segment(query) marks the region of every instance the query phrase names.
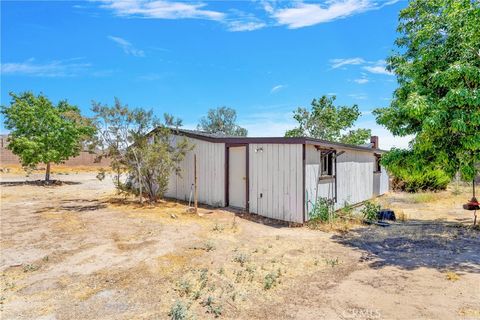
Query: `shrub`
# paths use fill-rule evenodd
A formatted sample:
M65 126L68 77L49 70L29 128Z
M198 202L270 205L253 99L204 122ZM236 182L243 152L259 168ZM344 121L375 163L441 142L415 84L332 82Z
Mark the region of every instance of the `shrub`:
M364 203L364 206L361 211L362 214L364 219L370 221L376 221L377 219L377 215L381 208L381 206L377 204L375 204L369 201L368 201Z
M442 170L442 167L434 162L429 162L421 161L422 157L410 150L392 149L391 151L383 155L381 162L385 166L392 177L392 189L397 190L411 192L416 192L420 190L429 190L434 191L447 189L446 188L452 177Z
M188 308L180 301L176 301L174 305L172 306L170 311L169 314L171 320L185 320L189 318L188 313Z
M332 211L332 217L330 215L331 210L331 206L326 198L318 198L309 214L310 220L315 220L325 222L330 220L333 216L334 213Z
M442 171L437 169L437 170L428 171L424 172L413 172L409 175L404 175L403 179L405 183L404 190L408 192L416 192L420 190L430 190L434 191L439 190L445 190L447 186L450 181L450 177L449 177Z
M264 289L267 290L268 290L274 287L279 282L278 280L281 274L280 270L276 271L278 272L271 272L266 275L264 279Z

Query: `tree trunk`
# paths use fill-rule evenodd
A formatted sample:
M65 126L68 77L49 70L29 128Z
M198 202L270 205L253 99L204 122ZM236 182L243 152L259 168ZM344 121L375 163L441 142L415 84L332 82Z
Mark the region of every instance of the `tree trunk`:
M139 167L137 167L138 174L139 190L139 196L140 204L143 204L143 185L141 177L141 171Z
M50 166L50 162L46 164L46 170L45 181L47 184L50 180L50 172L51 170Z

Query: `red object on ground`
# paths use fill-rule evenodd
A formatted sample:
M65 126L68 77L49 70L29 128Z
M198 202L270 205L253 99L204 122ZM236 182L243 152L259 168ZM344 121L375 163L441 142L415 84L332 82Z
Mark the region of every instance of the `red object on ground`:
M466 210L480 210L480 204L476 198L475 197L471 197L473 198L467 203L463 205L463 208Z

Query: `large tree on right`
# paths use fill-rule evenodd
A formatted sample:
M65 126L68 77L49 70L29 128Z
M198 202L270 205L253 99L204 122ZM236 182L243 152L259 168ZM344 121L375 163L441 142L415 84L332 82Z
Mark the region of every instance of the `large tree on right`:
M441 169L451 176L460 171L464 179L472 180L479 170L475 167L480 161L480 0L416 0L410 2L408 6L400 12L398 29L399 35L395 42L397 48L387 61L387 69L396 75L399 86L394 92L393 99L389 107L376 109L374 113L378 123L383 125L395 135L400 136L414 135L407 157L416 159L419 165L427 164Z

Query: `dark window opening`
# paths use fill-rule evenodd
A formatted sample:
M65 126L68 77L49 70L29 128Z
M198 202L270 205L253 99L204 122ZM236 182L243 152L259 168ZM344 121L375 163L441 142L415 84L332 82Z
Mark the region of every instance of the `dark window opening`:
M375 173L380 173L381 171L381 156L379 155L375 155L374 174Z
M332 176L333 174L333 152L330 152L326 153L322 152L321 155L321 175L324 176Z

